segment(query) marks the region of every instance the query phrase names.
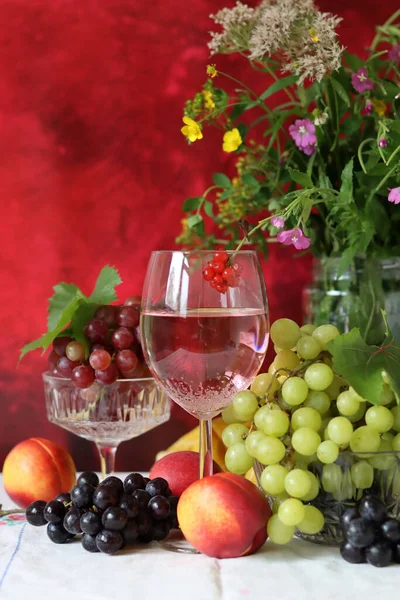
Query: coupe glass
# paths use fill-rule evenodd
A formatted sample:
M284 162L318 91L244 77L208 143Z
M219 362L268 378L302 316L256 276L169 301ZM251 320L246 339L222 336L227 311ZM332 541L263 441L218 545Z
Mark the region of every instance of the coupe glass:
M95 383L87 389L76 388L70 379L56 377L44 372L43 377L48 420L79 436L96 443L100 455L102 479L114 471L116 450L120 443L134 438L167 421L170 416L170 401L164 392L156 383L153 378L131 379L120 379L110 385Z
M265 286L260 264L255 251L228 252L229 259L239 266L240 275L236 287L229 287L226 293L217 292L203 276L203 269L213 256L211 251L158 251L152 253L148 268L142 296L141 325L141 338L145 358L154 377L165 391L175 402L200 421L200 462L199 477L212 475L212 419L231 403L233 397L237 392L247 389L259 371L267 350L269 335L268 306ZM188 551L178 543L169 548L180 551Z

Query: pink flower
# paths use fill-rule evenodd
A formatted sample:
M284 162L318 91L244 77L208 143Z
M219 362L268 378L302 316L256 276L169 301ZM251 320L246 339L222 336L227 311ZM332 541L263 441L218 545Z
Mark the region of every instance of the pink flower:
M400 62L400 43L390 48L392 49L388 52L388 56L391 61L396 62Z
M368 90L372 90L374 86L372 81L368 77L368 72L366 68L360 68L357 72L352 74L351 78L352 80L352 84L355 90L360 93L363 93Z
M301 250L309 248L311 240L305 236L300 228L293 228L295 229L288 230L281 232L277 235L277 241L285 245L289 245L293 244L297 250Z
M387 140L384 138L380 138L378 142L378 146L381 148L387 147L388 143L387 145Z
M389 190L388 201L394 203L395 205L400 204L400 187L395 187L397 188L388 188Z
M316 134L316 130L315 126L310 119L297 119L294 124L289 127L289 132L297 147L307 155L311 155L315 153L317 140Z
M279 229L281 229L284 227L285 223L284 219L283 218L279 216L276 216L271 218L271 224L275 227Z
M365 103L365 106L363 110L362 109L362 114L370 115L373 111L373 105L372 103L368 98Z

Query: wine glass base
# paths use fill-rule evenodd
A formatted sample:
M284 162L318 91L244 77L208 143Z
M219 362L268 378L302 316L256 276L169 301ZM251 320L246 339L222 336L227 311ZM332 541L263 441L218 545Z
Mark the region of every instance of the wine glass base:
M166 539L158 542L162 549L169 551L178 553L191 554L200 554L200 552L191 545L185 538L180 530L172 530Z

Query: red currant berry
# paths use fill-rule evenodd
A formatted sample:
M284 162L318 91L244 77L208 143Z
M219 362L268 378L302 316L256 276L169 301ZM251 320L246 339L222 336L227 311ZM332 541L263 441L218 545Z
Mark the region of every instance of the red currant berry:
M216 290L221 293L226 293L227 289L227 288L226 284L222 283L216 285Z
M218 283L213 282L215 281L213 279L210 283L210 285L212 288L216 288L217 284Z
M242 268L238 263L234 263L233 265L232 263L232 267L238 275L239 274L242 272Z
M211 281L213 278L215 274L214 270L211 269L207 267L203 272L203 277L205 281Z
M225 266L225 264L228 260L228 255L226 251L222 250L219 250L214 253L214 261L218 262L222 262Z
M222 273L222 272L224 269L224 263L222 262L213 262L213 269L215 273Z
M214 276L212 282L214 282L215 285L222 284L224 281L221 275L217 274L215 275Z

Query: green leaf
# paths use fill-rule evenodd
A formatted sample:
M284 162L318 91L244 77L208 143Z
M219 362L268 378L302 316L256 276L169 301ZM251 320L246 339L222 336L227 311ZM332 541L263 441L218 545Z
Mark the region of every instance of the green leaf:
M196 210L200 205L203 199L202 195L201 197L191 197L186 199L183 204L182 209L185 212L189 212L193 210Z
M350 98L347 93L342 84L333 77L331 77L331 83L334 89L339 96L343 101L347 107L350 106Z
M289 167L288 169L292 180L300 185L304 188L310 188L314 187L313 183L310 176L306 173L293 169Z
M359 329L355 328L348 333L340 335L328 344L328 349L332 353L334 370L345 378L349 385L353 387L358 394L373 404L379 404L384 384L382 377L383 369L388 374L393 391L398 395L400 394L400 346L389 332L381 346L369 345L362 339Z
M339 200L345 200L348 202L353 200L353 166L354 162L353 157L346 165L342 172L341 179L341 186L339 196Z
M213 208L213 204L210 201L206 200L205 199L204 206L204 211L208 217L214 218Z
M247 98L243 100L236 104L235 105L232 109L231 113L230 114L230 120L233 122L241 116L247 109L249 103L249 99L246 97Z
M64 310L78 297L82 297L83 295L76 285L62 282L54 286L54 294L49 300L49 306L48 310L49 314L48 319L48 330L51 331L56 327L61 317Z
M221 173L215 173L214 172L213 177L214 184L224 189L227 189L232 187L232 185L231 181L225 174Z
M241 178L244 185L256 192L259 191L260 187L260 183L259 182L256 178L249 174L243 174Z
M89 298L89 301L101 304L108 304L118 299L114 288L123 282L122 281L117 270L113 267L107 265L101 270L92 293Z
M354 72L363 67L365 67L365 62L357 56L351 54L345 51L344 55L346 62L349 66Z
M90 302L86 300L80 300L76 309L72 316L71 323L71 334L73 338L81 343L85 349L85 357L87 358L89 354L89 344L88 340L84 334L84 328L87 322L93 317L96 310L99 305L98 303Z
M341 277L346 270L354 259L356 255L359 251L358 245L353 245L348 247L343 251L341 259L339 264L338 271L338 277Z
M352 116L347 118L340 124L340 132L346 134L351 135L356 132L359 131L363 120L362 118Z
M289 75L278 80L271 84L260 96L260 100L265 100L274 94L282 90L287 87L294 85L298 79L298 75Z
M393 120L389 121L387 121L387 125L389 126L390 131L392 131L400 133L400 120L395 121Z
M201 215L197 214L196 214L188 217L187 223L189 228L195 228L195 226L201 223L202 223L203 220Z

